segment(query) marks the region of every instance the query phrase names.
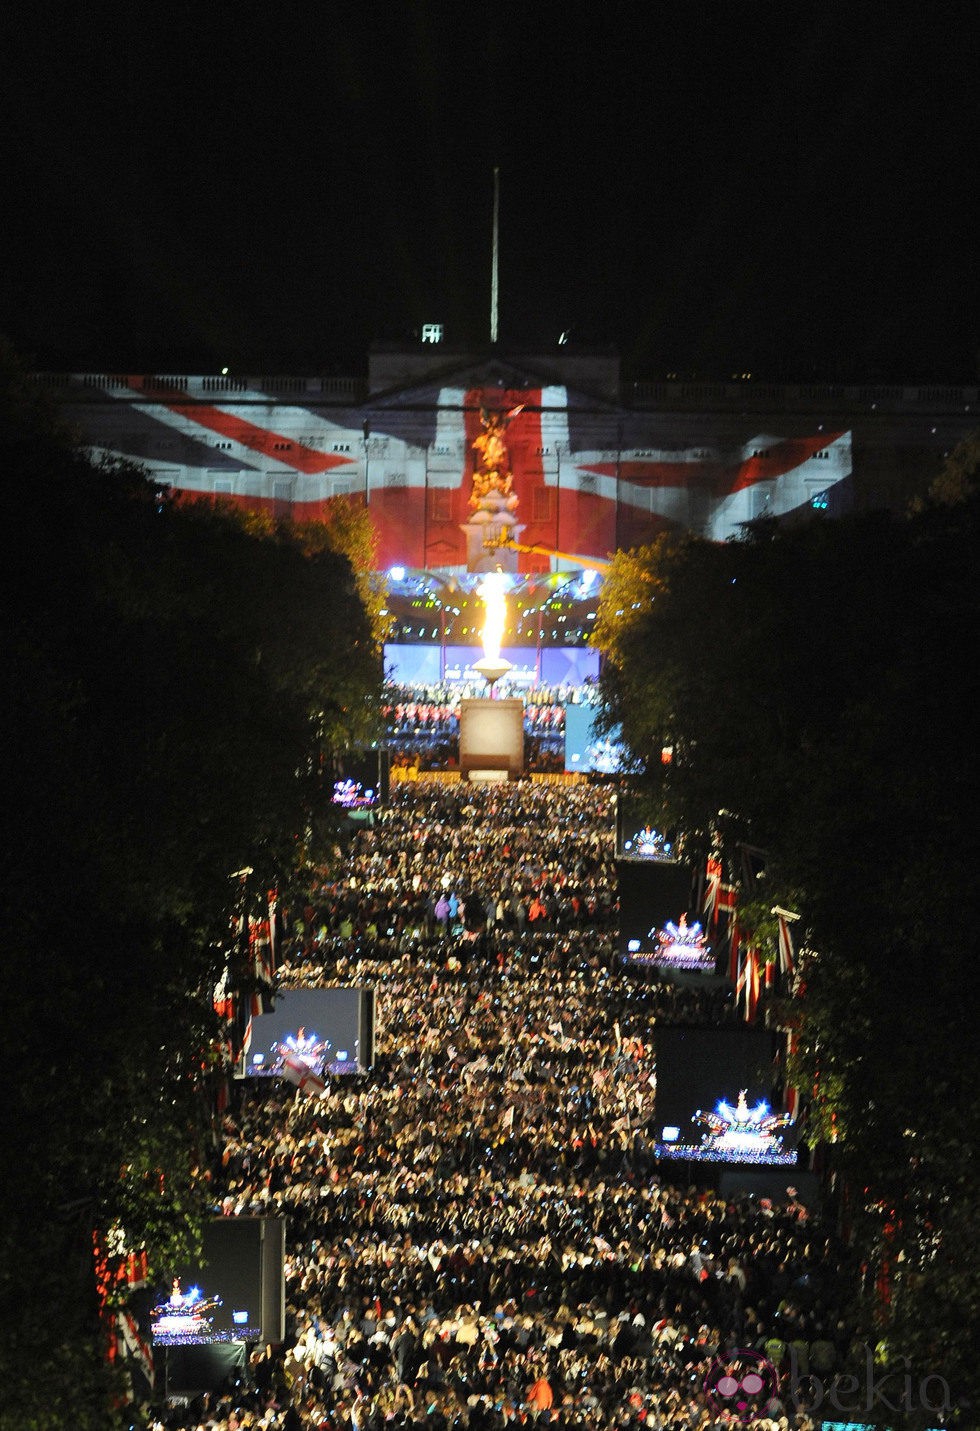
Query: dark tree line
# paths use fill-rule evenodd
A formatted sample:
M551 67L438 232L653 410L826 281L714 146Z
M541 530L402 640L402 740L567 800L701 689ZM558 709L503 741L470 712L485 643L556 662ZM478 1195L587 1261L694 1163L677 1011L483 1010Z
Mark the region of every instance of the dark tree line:
M248 865L260 891L287 877L325 822L320 767L333 751L373 733L382 675L377 633L361 590L370 555L370 530L350 511L331 529L296 531L207 506L178 504L136 470L90 461L40 402L15 364L5 357L0 385L0 493L4 531L2 808L4 827L3 911L6 1166L0 1183L1 1425L108 1427L111 1386L100 1365L92 1273L92 1234L116 1226L160 1268L194 1243L204 1207L212 1130L200 1083L214 1029L211 1001L238 886L229 876Z
M822 1136L837 1185L846 1192L845 1216L868 1260L866 1323L884 1358L908 1355L921 1373L941 1373L960 1396L976 1395L975 1348L980 1342L980 1219L978 1191L980 1052L976 851L978 674L974 650L980 614L980 501L976 489L976 443L955 454L929 499L909 515L877 514L787 528L763 523L729 545L666 536L652 547L619 556L602 598L596 638L606 657L603 685L609 722L619 722L642 769L644 789L665 825L684 829L705 849L719 836L770 852L756 900L798 902L801 938L815 951L805 960L797 1077L810 1105L810 1136Z

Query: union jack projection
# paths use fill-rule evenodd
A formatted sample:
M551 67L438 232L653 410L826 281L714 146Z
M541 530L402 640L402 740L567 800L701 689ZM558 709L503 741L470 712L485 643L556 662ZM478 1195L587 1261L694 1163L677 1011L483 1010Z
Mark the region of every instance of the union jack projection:
M728 413L654 413L622 408L562 385L512 386L513 372L501 366L375 394L363 403L323 395L320 380L279 379L265 388L222 378L74 377L71 384L86 400L80 424L92 449L144 463L154 478L178 490L306 521L324 517L329 503L342 496L368 505L379 535L379 565L465 570L469 502L482 412L496 412L507 419L506 441L525 544L598 560L670 528L688 529L715 540L728 539L750 520L816 507L843 510L852 469L851 432L813 430L809 417L780 417L778 432L758 428L778 419ZM549 556L524 554L519 569L532 572L549 566ZM305 388L316 386L318 396L305 401Z

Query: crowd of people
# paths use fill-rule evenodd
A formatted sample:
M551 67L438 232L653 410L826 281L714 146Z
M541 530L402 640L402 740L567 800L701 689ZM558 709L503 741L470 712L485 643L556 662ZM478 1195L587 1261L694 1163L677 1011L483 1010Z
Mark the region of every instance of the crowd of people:
M654 1158L657 1021L722 1022L731 1017L731 993L677 987L617 963L613 816L607 787L516 784L479 787L423 782L396 787L390 805L293 912L282 951L281 986L366 985L377 990L377 1054L372 1069L313 1098L270 1080L243 1084L224 1121L222 1154L213 1174L215 1210L224 1215L282 1215L287 1225L287 1336L282 1346L254 1348L245 1378L159 1414L166 1431L400 1431L417 1428L499 1431L535 1422L590 1431L624 1428L670 1431L745 1426L812 1431L817 1424L787 1391L785 1372L828 1376L847 1363L856 1331L847 1317L854 1276L847 1248L792 1191L782 1200L673 1183ZM749 1415L711 1389L736 1348L755 1351L785 1375L762 1413Z
M529 932L588 935L596 950L609 948L615 920L615 875L611 791L575 792L574 788L536 785L437 786L424 782L395 786L392 802L373 829L364 830L334 876L314 885L310 903L303 907L294 943L308 954L323 939L381 941L380 952L416 952L467 933L506 950Z

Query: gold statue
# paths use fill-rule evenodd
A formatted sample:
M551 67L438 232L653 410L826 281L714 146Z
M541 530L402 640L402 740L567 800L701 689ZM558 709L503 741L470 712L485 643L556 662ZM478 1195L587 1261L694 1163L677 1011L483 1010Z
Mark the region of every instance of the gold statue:
M477 436L472 445L478 455L476 467L473 474L473 483L470 506L476 508L482 506L490 493L497 492L507 499L506 506L512 511L517 505L517 499L512 490L513 479L509 464L509 455L505 439L506 429L511 419L522 410L522 405L505 414L491 411L485 408L481 409L481 420L483 431Z

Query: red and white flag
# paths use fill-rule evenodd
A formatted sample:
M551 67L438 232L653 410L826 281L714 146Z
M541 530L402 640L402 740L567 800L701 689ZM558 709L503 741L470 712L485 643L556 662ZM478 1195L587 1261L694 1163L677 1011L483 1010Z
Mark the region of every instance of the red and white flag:
M705 893L703 911L703 921L706 926L713 925L717 918L717 904L722 878L722 862L720 856L712 854L707 857L705 880Z
M732 918L729 936L729 950L728 977L732 983L738 986L740 967L740 932L736 913Z
M774 911L777 915L778 923L778 944L779 966L780 973L787 981L792 980L795 970L795 955L790 927L790 922L797 920L799 916L788 911L783 910L777 907Z
M250 957L253 977L257 980L271 984L274 978L269 919L249 919L249 935Z
M273 1005L267 992L261 988L257 988L249 994L251 1018L257 1017L272 1011Z
M308 1096L320 1096L326 1090L326 1084L304 1060L291 1054L285 1057L283 1062L282 1077Z
M752 1024L755 1020L760 996L760 971L758 950L751 946L746 952L744 985L745 999L745 1021Z
M720 884L718 891L714 916L714 921L717 925L722 914L729 920L734 917L737 907L737 886L730 884Z
M155 1370L151 1346L141 1332L138 1323L130 1311L123 1309L117 1313L118 1342L119 1352L124 1359L129 1358L136 1365L152 1392L155 1382Z

